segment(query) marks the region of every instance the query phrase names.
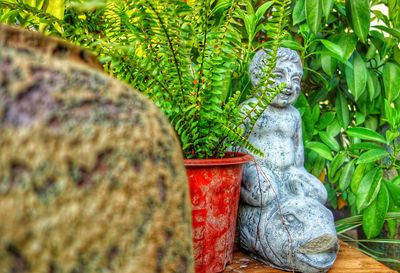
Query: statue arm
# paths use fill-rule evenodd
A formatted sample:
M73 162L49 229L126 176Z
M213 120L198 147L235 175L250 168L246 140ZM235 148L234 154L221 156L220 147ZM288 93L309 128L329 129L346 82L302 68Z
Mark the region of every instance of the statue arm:
M257 172L255 165L249 162L250 167L246 166L244 171L242 184L241 189L241 200L250 205L256 207L264 207L274 199L277 197L276 185L274 186L277 181L274 180L278 179L272 175L272 174L262 167Z
M296 127L295 145L296 149L295 150L295 166L298 167L303 167L304 165L304 148L302 134L302 122L300 114L296 109L298 120Z

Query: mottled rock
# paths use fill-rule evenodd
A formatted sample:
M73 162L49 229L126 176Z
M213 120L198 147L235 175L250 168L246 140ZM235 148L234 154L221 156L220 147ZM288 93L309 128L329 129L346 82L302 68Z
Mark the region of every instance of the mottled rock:
M12 46L3 40L0 44L0 258L0 273L47 272L51 273L110 272L193 272L190 204L187 179L179 142L167 120L153 104L136 91L98 71L88 68L91 64L32 50L26 50L24 46ZM1 32L0 38L8 36Z

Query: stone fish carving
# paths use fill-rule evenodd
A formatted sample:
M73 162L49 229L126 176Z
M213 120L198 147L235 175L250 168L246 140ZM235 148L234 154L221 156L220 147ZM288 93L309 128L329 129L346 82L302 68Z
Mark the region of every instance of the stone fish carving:
M256 258L275 267L290 271L311 272L326 272L335 262L338 245L332 213L323 205L327 199L327 193L321 182L304 169L304 150L302 142L301 116L296 108L291 105L298 98L300 91L300 82L302 75L302 68L300 58L295 51L284 48L279 48L275 71L275 84L286 83L285 88L272 102L259 119L251 132L249 140L264 153L264 157L254 156L256 162L250 163L245 167L241 192L241 202L239 217L240 245ZM268 61L268 53L260 49L255 55L249 68L252 84L257 87L263 75L262 69ZM250 99L243 104L244 108L255 99Z

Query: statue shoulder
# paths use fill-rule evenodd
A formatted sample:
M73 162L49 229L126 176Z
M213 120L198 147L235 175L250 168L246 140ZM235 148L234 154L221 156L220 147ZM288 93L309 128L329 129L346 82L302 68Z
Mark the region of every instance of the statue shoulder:
M290 105L289 110L296 118L301 119L301 115L298 109L292 105Z

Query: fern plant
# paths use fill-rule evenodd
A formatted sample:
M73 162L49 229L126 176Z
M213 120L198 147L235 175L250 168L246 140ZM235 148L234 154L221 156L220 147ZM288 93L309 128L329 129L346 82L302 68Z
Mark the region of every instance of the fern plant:
M32 6L25 1L0 0L0 10L4 15L0 19L9 23L16 22L27 27L32 27L92 49L101 59L107 72L118 77L145 94L163 110L174 127L181 141L185 157L190 158L199 158L222 157L229 147L242 147L259 154L259 150L248 142L242 128L245 122L252 126L274 97L282 90L282 86L273 86L273 70L275 63L277 50L285 34L286 22L291 1L271 1L258 5L251 0L204 0L192 1L189 5L183 1L171 0L103 1L66 2L64 16L60 19L45 10ZM262 45L269 50L270 60L264 72L266 77L261 85L250 91L247 67L250 57L261 43L257 39L257 35L264 32L270 39ZM248 93L258 97L257 102L245 109L240 107L240 103L246 98Z

